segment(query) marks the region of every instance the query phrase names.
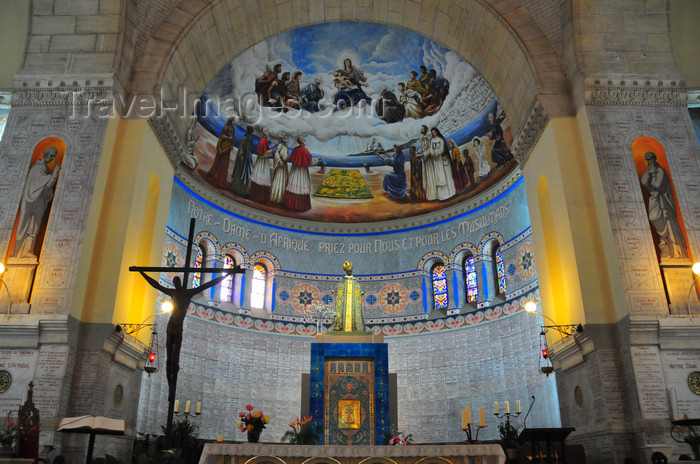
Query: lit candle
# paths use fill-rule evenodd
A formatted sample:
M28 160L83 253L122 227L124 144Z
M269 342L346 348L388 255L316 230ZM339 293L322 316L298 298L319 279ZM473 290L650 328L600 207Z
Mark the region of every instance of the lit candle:
M516 403L516 413L521 413L521 411L520 400L517 400Z
M179 400L175 400L174 407L174 412L177 413L178 413L179 409Z
M200 414L201 412L201 402L197 402L196 410L196 414Z
M217 434L217 442L223 442L223 435L219 434L218 436Z
M479 411L479 426L481 427L485 427L485 408L480 408Z
M190 412L190 409L191 401L188 400L186 404L185 412L186 414Z
M496 400L494 403L494 414L499 414L499 408L498 403Z
M506 414L510 413L509 402L510 401L505 401L505 406Z

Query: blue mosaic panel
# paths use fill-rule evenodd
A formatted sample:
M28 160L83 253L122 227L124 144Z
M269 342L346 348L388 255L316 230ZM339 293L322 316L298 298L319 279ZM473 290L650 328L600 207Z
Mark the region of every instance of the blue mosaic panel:
M375 371L374 380L375 432L374 440L375 444L384 444L384 434L389 434L391 429L389 403L388 343L311 343L310 375L310 412L313 417L312 427L319 432L319 444L324 444L324 425L325 407L324 403L325 377L324 365L327 357L338 358L373 358Z

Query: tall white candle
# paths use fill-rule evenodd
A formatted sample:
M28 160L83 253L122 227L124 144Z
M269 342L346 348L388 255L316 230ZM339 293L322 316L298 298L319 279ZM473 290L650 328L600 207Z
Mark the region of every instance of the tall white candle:
M174 412L177 413L179 412L179 400L175 400L174 407Z
M189 399L186 404L185 413L189 413L190 412L190 408L191 402Z
M485 408L480 408L479 411L479 426L481 427L485 427Z
M200 414L201 412L201 402L197 402L196 410L196 414Z
M471 406L466 406L465 411L466 416L467 420L466 424L471 424Z
M509 402L510 401L505 401L505 409L507 414L510 413Z
M517 400L516 403L516 413L520 413L521 411L520 400Z
M499 408L498 403L496 400L494 403L494 413L497 414L499 413Z

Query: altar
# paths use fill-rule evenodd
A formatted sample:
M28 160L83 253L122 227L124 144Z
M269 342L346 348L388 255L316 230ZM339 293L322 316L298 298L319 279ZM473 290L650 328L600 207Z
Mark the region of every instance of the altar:
M322 446L261 443L239 443L235 444L217 443L206 443L198 464L300 464L305 463L323 464L379 464L505 464L506 460L500 444L479 444L471 445L458 443L438 445L433 444L398 446L371 446L357 445L353 446L333 445Z

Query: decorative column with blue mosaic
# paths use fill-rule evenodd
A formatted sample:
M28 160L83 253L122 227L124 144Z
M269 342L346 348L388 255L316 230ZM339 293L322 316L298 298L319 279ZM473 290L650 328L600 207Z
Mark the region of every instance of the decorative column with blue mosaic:
M391 426L390 421L388 354L388 345L383 342L382 336L354 335L339 336L327 335L318 337L324 341L332 340L335 342L311 343L310 390L310 410L313 417L312 425L319 435L319 444L338 445L385 445L384 435L390 433Z

